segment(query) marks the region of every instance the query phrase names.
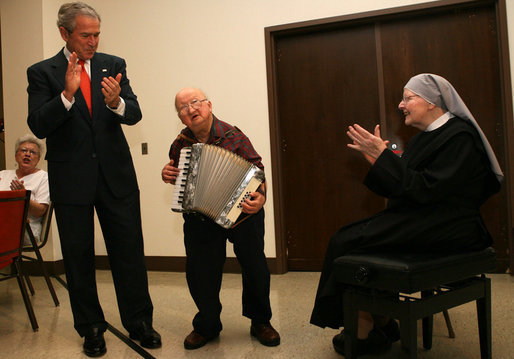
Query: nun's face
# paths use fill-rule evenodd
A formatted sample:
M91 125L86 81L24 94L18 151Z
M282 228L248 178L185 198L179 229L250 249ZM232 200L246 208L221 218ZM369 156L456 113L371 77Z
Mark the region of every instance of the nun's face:
M405 117L405 123L407 126L411 126L423 131L425 130L432 121L432 119L429 112L434 106L415 93L407 89L404 89L403 96L401 101L398 106L399 110L402 111Z

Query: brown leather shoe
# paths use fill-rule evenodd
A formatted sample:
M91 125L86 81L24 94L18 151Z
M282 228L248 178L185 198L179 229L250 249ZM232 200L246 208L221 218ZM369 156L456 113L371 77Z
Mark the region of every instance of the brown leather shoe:
M208 342L218 337L219 333L213 336L206 337L198 333L193 330L185 339L184 342L184 348L190 350L197 349L203 346Z
M251 335L257 338L262 345L273 347L271 346L276 346L280 344L280 336L278 332L274 329L270 323L263 324L252 324L250 330Z

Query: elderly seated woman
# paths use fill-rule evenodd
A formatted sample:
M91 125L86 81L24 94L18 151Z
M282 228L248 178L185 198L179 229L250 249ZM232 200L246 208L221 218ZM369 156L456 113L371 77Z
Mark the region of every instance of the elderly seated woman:
M48 181L48 173L36 167L39 161L44 148L43 142L32 135L28 134L16 140L15 147L15 158L18 168L14 170L4 170L0 171L0 190L20 190L24 189L31 190L31 197L28 215L32 232L38 241L41 233L41 221L48 208L50 201ZM29 246L30 242L27 235L25 238L25 244Z
M357 125L350 126L347 133L351 141L347 147L361 152L371 165L364 183L370 190L388 199L387 208L371 217L344 226L332 237L327 250L311 320L315 326L336 328L345 327L342 307L343 291L332 276L332 264L335 258L351 253L382 252L418 252L457 253L483 249L491 245L492 239L481 217L479 208L488 198L499 190L503 174L489 143L477 122L457 92L447 80L435 74L420 74L411 78L404 87L402 99L398 106L405 118L405 124L421 131L409 141L401 158L387 148L388 141L381 138L379 126L372 133ZM393 320L361 311L359 315L358 327L357 354L381 354L400 338L398 324ZM334 350L344 355L344 330L333 338Z

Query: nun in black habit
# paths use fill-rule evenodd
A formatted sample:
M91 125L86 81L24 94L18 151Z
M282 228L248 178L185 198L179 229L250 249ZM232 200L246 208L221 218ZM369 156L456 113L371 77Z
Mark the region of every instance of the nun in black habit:
M347 134L352 141L347 147L361 152L371 165L363 183L371 190L388 199L387 208L371 217L347 225L338 230L330 240L326 254L311 319L312 324L336 329L344 326L342 304L342 292L332 277L332 266L334 259L345 254L383 251L388 252L439 252L450 253L479 250L491 245L492 239L480 215L479 208L490 196L499 191L503 174L489 143L476 121L454 88L446 79L434 74L421 74L411 78L405 86L402 100L398 107L405 117L405 123L422 131L410 140L401 157L386 148L388 141L381 139L379 125L375 127L373 135L358 125L350 126ZM377 353L390 347L391 343L399 339L399 330L396 321L359 311L358 348L359 354ZM344 331L334 337L333 344L337 352L344 354Z

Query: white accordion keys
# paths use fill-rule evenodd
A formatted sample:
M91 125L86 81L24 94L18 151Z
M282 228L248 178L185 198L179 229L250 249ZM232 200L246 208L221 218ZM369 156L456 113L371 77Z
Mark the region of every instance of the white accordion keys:
M191 152L191 147L186 147L181 150L179 159L179 163L178 167L180 172L176 179L175 184L172 200L171 209L174 211L183 212L182 204L183 200L186 181L189 168L189 163Z

